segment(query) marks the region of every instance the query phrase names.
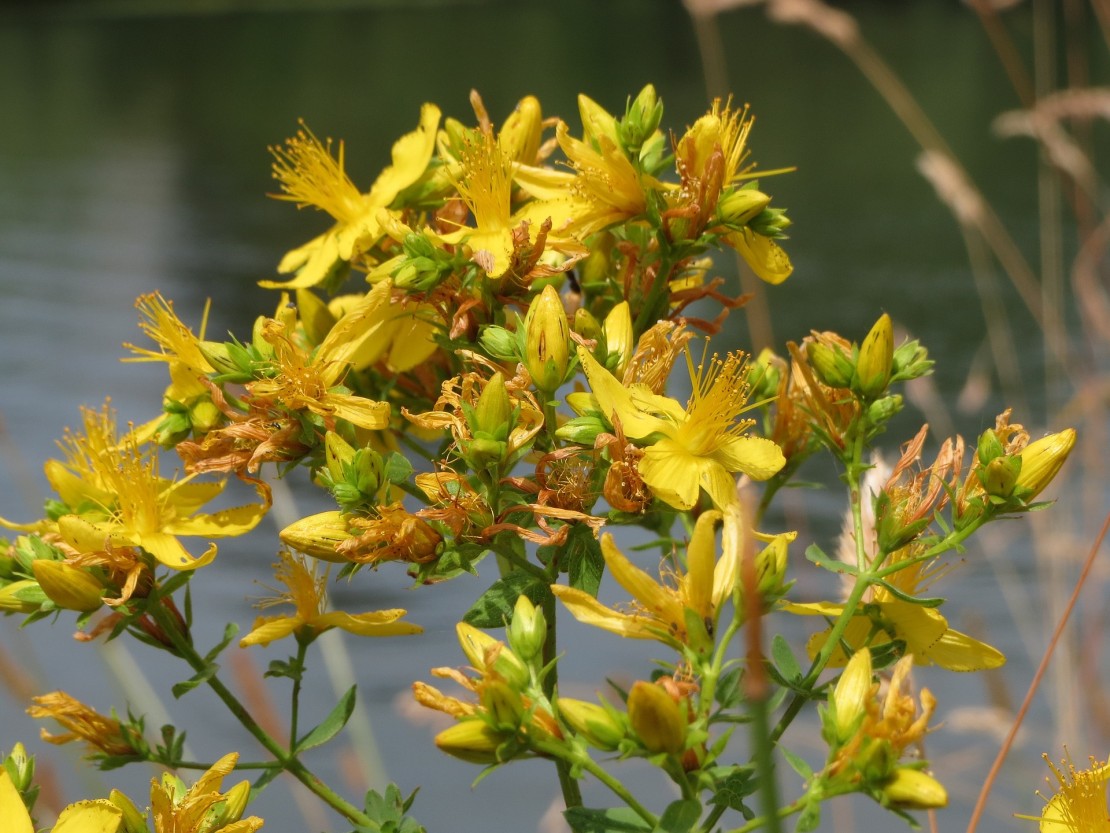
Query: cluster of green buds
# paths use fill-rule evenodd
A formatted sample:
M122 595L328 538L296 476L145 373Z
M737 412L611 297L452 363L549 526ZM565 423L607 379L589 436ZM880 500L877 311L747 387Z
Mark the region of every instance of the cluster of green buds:
M493 356L501 360L524 363L535 386L546 397L550 397L568 379L568 374L574 367L570 345L570 330L565 309L556 287L548 283L532 300L522 322L513 330L495 325L483 327L480 344Z
M460 444L460 451L465 461L474 471L499 470L506 464L509 455L508 442L513 423L514 413L502 373L497 371L486 383L473 407L464 403L463 407L471 437Z
M71 610L87 615L101 608L106 586L95 577L92 571L76 567L65 561L64 553L37 535L19 537L8 548L7 554L0 556L0 611L31 614L37 619L60 610Z
M346 513L375 506L379 503L381 486L386 483L382 456L370 446L363 446L356 449L335 432L328 432L325 437L325 466L317 474L320 483L331 492L340 508Z

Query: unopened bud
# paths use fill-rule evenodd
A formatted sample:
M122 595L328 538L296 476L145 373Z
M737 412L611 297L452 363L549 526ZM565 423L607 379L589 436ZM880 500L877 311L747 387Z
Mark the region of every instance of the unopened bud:
M663 114L663 104L659 101L654 86L648 83L629 104L619 126L622 143L631 155L637 154L642 146L654 133L660 124Z
M678 703L660 686L643 681L637 681L630 690L627 703L629 720L632 728L647 750L653 753L677 754L684 749L687 724Z
M586 446L593 446L595 440L599 434L607 432L608 428L603 419L595 415L587 415L570 419L562 424L555 432L558 438L576 444Z
M193 431L199 435L204 435L219 425L223 416L219 409L208 396L199 399L192 403L188 409L189 422Z
M593 100L581 93L578 97L579 110L585 137L593 143L598 144L602 138L608 139L616 147L620 147L619 127L616 119Z
M102 604L103 585L84 570L64 562L38 559L32 562L32 570L42 590L51 601L60 608L82 612L90 612L99 609Z
M993 497L1007 499L1013 494L1022 466L1022 458L1017 456L1002 456L994 459L979 470L979 479L985 491Z
M1002 456L1005 452L1004 448L996 433L993 429L988 429L980 435L977 445L977 456L980 463L985 466L995 459Z
M773 398L777 395L782 375L783 362L775 353L768 348L764 348L752 363L748 376L748 382L751 388L750 401L759 402Z
M513 333L506 328L494 325L484 327L479 337L479 343L485 351L495 358L506 361L520 361L522 357L519 351L516 338Z
M511 414L511 406L502 373L497 372L486 384L479 398L474 411L475 419L472 427L476 434L480 432L492 436L506 432Z
M872 425L881 425L887 422L895 416L902 410L904 403L903 397L899 394L892 394L876 400L867 407L867 416Z
M468 762L484 765L498 763L497 749L504 740L503 736L480 719L471 719L455 724L436 735L434 742L441 751Z
M295 295L298 314L301 323L307 337L311 344L318 345L323 341L337 320L336 316L329 310L328 305L309 289L297 289Z
M537 387L546 393L551 393L563 382L569 363L570 355L568 343L569 333L566 314L557 291L549 284L532 301L525 319L525 363Z
M836 388L844 388L850 384L853 370L851 360L841 349L820 341L812 341L807 344L806 349L807 357L818 379L826 385Z
M1022 497L1027 500L1034 498L1054 479L1073 448L1076 440L1076 431L1070 428L1063 431L1044 437L1029 444L1020 454L1022 462L1016 483L1017 488L1022 491Z
M864 647L851 656L836 686L830 702L830 720L826 722L825 731L826 739L831 745L842 744L851 738L859 727L868 700L871 695L872 681L872 667L870 651Z
M603 337L602 325L600 324L595 316L583 307L579 307L574 311L573 328L575 333L584 338L600 342Z
M736 228L742 227L766 208L770 202L770 196L752 187L737 188L722 196L718 203L717 210L721 223Z
M355 455L355 449L338 434L330 430L325 436L325 459L328 472L334 482L344 480L344 467L352 463Z
M504 643L485 632L465 622L460 622L456 627L457 636L463 652L473 667L484 674L492 664L492 669L506 680L511 686L522 687L530 681L530 674L527 668L521 661Z
M559 715L568 726L577 734L581 736L591 745L603 751L615 751L626 735L626 730L619 716L613 711L595 703L569 698L559 698L556 703Z
M28 579L14 581L0 588L0 612L7 613L29 613L37 611L40 607L42 602L48 598L42 590L38 582ZM33 600L35 595L39 596L41 601Z
M520 725L525 712L525 708L520 693L502 681L494 680L485 682L481 689L480 700L482 707L486 713L489 724L496 729L506 731L515 731Z
M514 607L513 617L508 629L508 639L514 653L527 663L541 654L547 633L547 624L542 610L537 609L528 597L522 594L518 597Z
M946 790L942 784L931 776L920 770L906 767L898 767L892 777L882 788L882 798L884 803L902 809L910 809L914 810L942 808L947 806L948 798Z
M504 121L498 136L502 150L514 161L530 165L535 164L541 142L543 126L542 108L538 99L533 96L527 96L519 102L514 110Z
M338 510L330 510L303 518L284 528L279 534L281 541L294 550L319 559L335 563L344 563L348 561L336 550L339 544L351 537L346 520Z
M109 795L109 801L122 812L122 826L119 833L150 833L146 821L146 815L138 809L131 799L117 789L112 789Z
M219 823L223 825L231 825L240 820L247 806L251 791L250 781L244 780L235 785L224 794L225 805Z
M873 326L860 347L855 378L855 390L866 399L873 399L881 396L886 389L890 379L893 362L893 333L892 322L889 315L884 313Z
M618 379L622 378L635 349L633 324L628 301L622 301L611 309L605 319L603 326L607 356L604 363Z

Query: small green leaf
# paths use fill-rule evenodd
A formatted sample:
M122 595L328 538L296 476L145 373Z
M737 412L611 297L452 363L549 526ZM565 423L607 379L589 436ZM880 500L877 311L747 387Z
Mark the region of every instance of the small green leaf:
M758 784L754 776L754 770L751 765L743 766L737 766L721 767L719 772L714 772L716 779L714 791L710 802L715 805L724 805L729 808L740 812L748 819L752 818L752 811L744 803L744 799L753 794L758 788Z
M809 764L802 758L781 745L779 749L793 770L801 776L805 780L810 779L813 775L813 771Z
M512 618L512 614L517 598L521 595L526 595L538 608L551 594L550 588L533 574L520 571L514 571L493 583L486 592L479 597L463 617L464 622L479 628L495 628L504 626Z
M701 815L702 811L700 803L694 800L676 800L666 807L653 833L688 833L695 828Z
M771 653L776 667L785 679L792 681L802 679L802 670L796 659L788 642L781 634L776 634L772 640Z
M820 800L812 800L807 803L800 815L795 830L799 833L809 833L817 828L820 822Z
M627 807L615 808L605 810L581 807L574 807L566 810L563 815L574 833L642 833L652 830L637 814Z
M171 692L175 698L179 698L189 691L190 691L212 678L219 671L219 665L215 663L209 663L192 677L187 680L177 683L171 687Z
M806 558L818 566L835 573L855 575L859 572L855 567L847 564L837 559L833 559L826 555L817 544L811 544L805 551Z
M339 733L348 721L355 707L357 686L351 686L324 720L307 734L296 745L296 751L299 752L322 745Z
M570 586L588 593L596 597L604 572L605 564L598 541L591 530L585 524L578 524L570 531L565 549L565 562L560 566L566 569Z
M908 594L898 588L893 584L879 578L875 583L881 586L901 601L928 608L935 608L940 606L946 599L937 597L916 597Z
M412 475L413 469L411 462L403 455L397 452L393 452L385 461L384 471L385 479L389 482L395 484L399 484L403 482L407 482Z

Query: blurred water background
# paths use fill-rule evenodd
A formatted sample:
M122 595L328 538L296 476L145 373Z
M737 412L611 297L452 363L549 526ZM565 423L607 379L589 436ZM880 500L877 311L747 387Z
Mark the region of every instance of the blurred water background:
M274 189L266 147L294 133L301 117L319 134L346 140L348 171L364 186L386 162L392 141L415 125L420 102L433 101L454 117L469 121L468 91L478 89L496 121L527 93L577 128L576 94L582 91L615 112L648 81L666 104L665 125L680 129L706 110L708 85L751 104L758 120L750 142L760 167L799 169L765 184L795 220L788 246L797 271L783 286L758 292L769 313L752 324L734 313L725 336L738 347L769 337L778 347L819 327L859 340L882 310L934 352L939 370L908 413L886 442L891 451L927 417L940 437L956 429L973 438L1009 402L1035 434L1075 423L1080 412L1060 413L1077 387L1047 359L1040 328L999 269L973 276L960 227L915 166L921 147L845 53L809 29L771 22L760 5L693 19L681 3L662 0L562 0L558 2L274 3L0 3L0 516L35 518L48 489L40 467L82 406L111 400L124 419L147 420L159 409L164 367L120 363L122 341L140 341L133 302L138 294L159 289L194 327L210 297L209 334L246 334L255 315L272 311L277 295L257 287L285 251L327 226L324 218L263 196ZM481 588L476 579L411 591L401 570L385 567L335 591L336 605L353 611L402 606L428 631L424 638L346 642L366 719L356 750L325 751L315 763L354 797L388 776L407 790L426 785L413 810L430 831L531 830L557 788L544 761L508 767L470 790L478 769L438 754L430 744L435 726L410 718L408 686L433 666L461 664L452 625ZM954 806L939 817L941 830L962 830L1014 703L1023 695L1064 592L1107 504L1105 479L1070 486L1071 505L1016 522L967 553L966 563L940 587L952 625L1000 646L1011 662L992 676L925 671L919 677L939 695L942 727L927 743L935 770L952 792ZM1044 271L1037 144L1025 138L999 138L991 122L1021 104L979 18L960 2L845 3L867 39L899 75L1039 273ZM66 616L20 631L12 618L1 622L0 750L21 739L42 757L47 802L98 794L115 785L143 800L152 770L138 766L100 775L76 765L80 749L45 747L24 710L28 695L63 687L96 707L166 708L199 759L213 760L232 748L259 755L216 700L200 689L174 702L167 689L186 673L140 645L123 652L75 643ZM1078 762L1105 751L1107 723L1083 693L1100 690L1103 650L1097 584L1083 642L1062 657L1063 671L1038 699L979 830L1027 829L1011 812L1040 813L1041 751L1057 756L1064 741ZM248 627L278 545L273 527L222 545L218 565L197 575L198 645L214 644L227 620ZM587 697L610 677L642 676L650 650L587 634L568 620L564 686ZM1106 81L1106 49L1092 17L1077 30L1054 4L1025 3L1004 17L1020 57L1037 49L1036 16L1049 6L1056 56L1082 51L1093 84ZM837 490L794 495L767 526L801 528L803 540L835 534L843 506ZM278 781L257 805L271 831L343 829L334 818L302 813L295 783ZM1086 340L1075 307L1064 301L1069 352L1089 375L1105 365L1105 345ZM241 689L284 651L228 653L224 670ZM866 829L869 807L850 801L826 816L822 830ZM998 373L985 308L993 325L1009 322L1013 367ZM796 751L818 759L820 742L813 715L793 732ZM1069 263L1076 249L1074 224L1061 208L1063 234L1048 262ZM322 716L334 700L321 668L308 706ZM825 577L799 565L801 588L819 595ZM777 617L768 626L800 637L811 626ZM326 507L316 495L294 488L301 512ZM1033 542L1050 542L1050 569L1038 564ZM836 473L816 465L810 478L831 481ZM736 282L736 265L723 257L719 270ZM786 793L799 785L784 766Z

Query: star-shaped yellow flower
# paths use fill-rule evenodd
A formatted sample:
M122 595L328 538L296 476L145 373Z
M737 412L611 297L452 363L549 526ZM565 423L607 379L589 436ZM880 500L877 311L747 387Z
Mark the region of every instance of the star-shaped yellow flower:
M288 588L288 593L274 599L266 600L262 605L291 604L296 608L293 613L286 615L258 617L250 633L239 641L241 647L258 644L265 645L293 634L302 629L310 629L318 633L334 628L338 628L360 636L389 636L422 633L422 628L412 623L399 621L407 612L401 608L358 614L336 611L326 612L325 576L318 576L314 570L309 570L303 561L284 551L275 573L276 578Z
M626 387L596 361L587 349L579 347L578 354L591 388L602 412L612 424L619 419L624 435L634 440L651 441L638 465L641 478L656 496L678 509L691 509L697 502L700 488L704 488L717 508L736 502L734 473L742 472L757 480L767 480L782 468L786 461L778 445L767 439L743 434L755 421L737 419L747 406L746 364L741 353L730 353L723 362L714 356L707 370L703 364L696 369L687 353L693 389L685 410L673 399L654 394L647 386L633 384Z

